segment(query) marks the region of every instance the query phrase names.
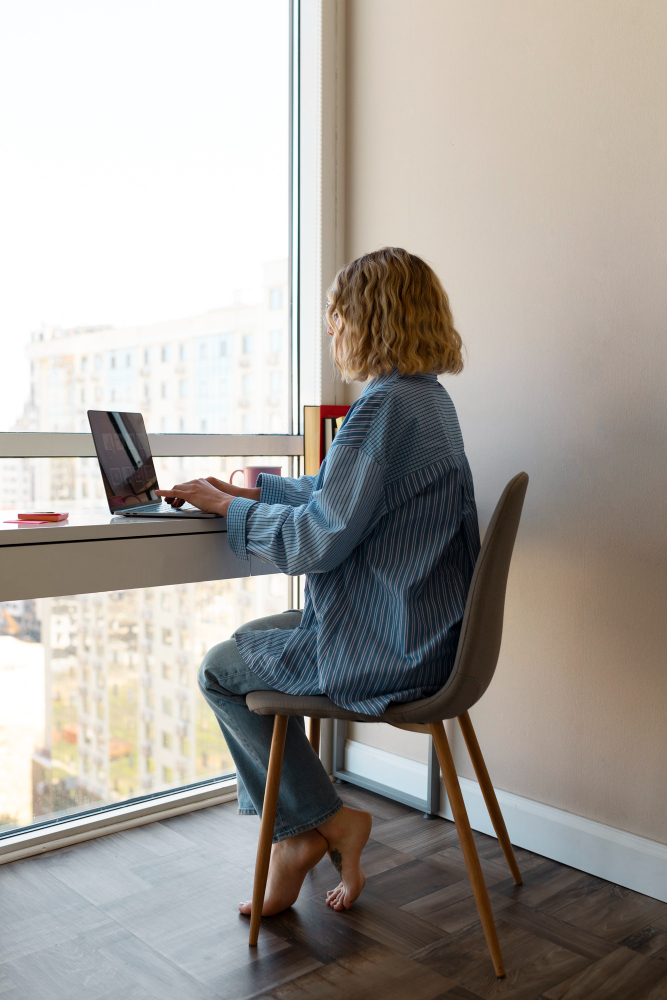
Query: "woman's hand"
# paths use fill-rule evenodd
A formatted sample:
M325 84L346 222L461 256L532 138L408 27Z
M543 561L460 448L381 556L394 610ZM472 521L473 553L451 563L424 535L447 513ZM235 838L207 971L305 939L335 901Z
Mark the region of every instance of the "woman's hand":
M223 481L211 476L207 477L207 481L217 489L224 493L234 497L242 497L253 500L259 501L260 497L260 488L247 488L235 486L230 483Z
M235 496L242 495L239 491L235 495L227 494L214 485L207 479L197 479L182 484L178 484L169 490L155 490L156 495L162 497L175 508L180 508L184 503L188 502L203 511L226 516L228 508Z

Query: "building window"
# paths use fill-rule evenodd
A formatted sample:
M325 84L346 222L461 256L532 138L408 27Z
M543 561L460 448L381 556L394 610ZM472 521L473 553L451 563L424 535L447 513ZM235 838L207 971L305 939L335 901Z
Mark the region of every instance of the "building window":
M188 379L183 379L179 381L179 396L182 398L186 398L188 395Z
M276 329L270 331L269 339L270 341L270 351L273 353L277 353L282 349L283 334L282 330Z
M242 346L243 354L252 354L254 350L254 335L251 333L247 333L243 335Z
M161 361L164 363L168 362L170 358L170 349L168 344L164 344L161 349Z
M179 360L184 362L187 358L187 346L184 342L179 345Z
M162 731L162 744L163 748L168 749L172 749L172 734L166 731Z
M269 293L269 308L273 310L282 308L282 288L272 288Z
M273 371L270 375L270 390L272 394L279 394L282 392L283 384L283 377L281 372L277 371Z

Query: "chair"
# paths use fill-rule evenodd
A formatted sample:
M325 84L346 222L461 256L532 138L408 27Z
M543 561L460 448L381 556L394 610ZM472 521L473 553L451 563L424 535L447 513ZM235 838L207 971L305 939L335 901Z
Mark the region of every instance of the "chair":
M528 482L528 475L522 472L515 476L505 488L490 521L470 584L454 666L444 686L434 695L413 702L390 704L382 716L373 717L340 709L325 696L292 696L272 691L249 692L246 697L247 706L256 713L275 717L258 846L250 926L250 947L257 944L268 871L288 718L292 715L304 715L319 723L323 717L371 723L384 722L400 728L432 735L482 925L497 977L502 979L505 974L492 911L475 844L444 726L443 720L457 718L498 839L515 882L521 885L522 879L497 800L468 712L488 688L497 664L501 643L506 586L510 563ZM319 738L319 724L311 728L311 742Z

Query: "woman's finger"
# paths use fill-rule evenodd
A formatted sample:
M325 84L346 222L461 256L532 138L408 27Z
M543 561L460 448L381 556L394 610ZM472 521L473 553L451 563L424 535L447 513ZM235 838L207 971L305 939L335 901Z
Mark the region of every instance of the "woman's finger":
M156 495L167 498L178 499L184 501L188 499L189 493L173 488L169 490L155 490Z

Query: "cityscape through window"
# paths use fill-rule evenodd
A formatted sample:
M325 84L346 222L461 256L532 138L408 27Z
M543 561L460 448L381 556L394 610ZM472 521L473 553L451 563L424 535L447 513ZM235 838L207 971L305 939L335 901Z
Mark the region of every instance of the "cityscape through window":
M0 83L3 93L3 159L0 165L0 263L3 275L0 322L3 362L0 432L88 432L87 409L140 410L150 434L285 434L291 432L291 352L289 268L289 108L290 8L288 0L196 0L117 0L88 4L73 0L37 0L29 5L0 3ZM290 607L288 578L280 575L0 603L0 833L231 773L234 766L215 719L199 692L195 677L204 652L246 621ZM100 471L95 458L0 458L0 510L105 507ZM254 463L291 468L287 457L184 456L154 459L160 486L211 474L227 480L233 470Z

